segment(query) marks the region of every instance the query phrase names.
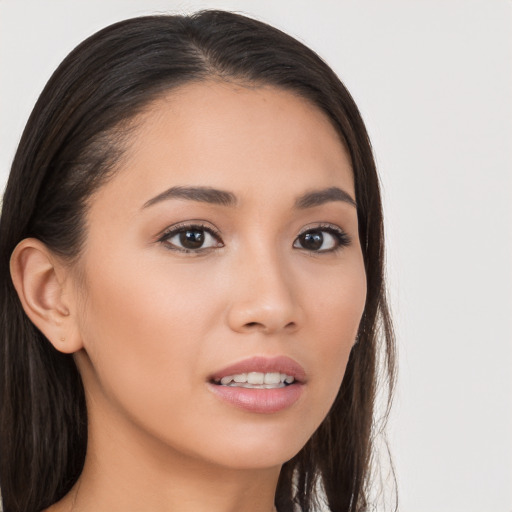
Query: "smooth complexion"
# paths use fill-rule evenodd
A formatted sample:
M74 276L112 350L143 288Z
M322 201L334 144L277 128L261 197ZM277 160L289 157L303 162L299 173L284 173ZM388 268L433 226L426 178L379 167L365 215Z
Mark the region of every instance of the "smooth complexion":
M139 119L116 175L93 195L87 215L87 241L78 262L68 269L34 240L22 241L14 256L13 275L18 284L30 261L47 257L55 274L47 302L57 310L40 327L60 351L73 352L86 389L90 438L84 470L75 488L51 511L74 511L271 512L280 467L301 449L328 413L341 383L365 303L366 279L358 232L353 179L349 156L329 120L319 109L295 94L270 87L252 87L214 81L184 86L159 100ZM279 357L289 358L304 370L293 398L275 407L266 406L267 399L253 397L268 390L242 391L258 405L252 408L222 397L212 377L255 357L264 365ZM279 389L269 395L280 398Z

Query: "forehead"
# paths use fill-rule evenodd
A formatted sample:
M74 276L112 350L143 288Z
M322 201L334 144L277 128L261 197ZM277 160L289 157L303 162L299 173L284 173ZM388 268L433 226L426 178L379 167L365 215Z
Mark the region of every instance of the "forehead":
M249 87L225 82L212 81L185 85L156 100L137 121L135 129L131 131L127 149L120 163L118 175L112 180L117 190L123 189L125 197L137 196L149 198L172 185L184 186L195 185L229 189L247 199L259 194L270 198L277 192L285 190L297 195L309 188L340 186L353 195L353 179L350 159L339 135L326 114L308 100L290 91L268 86Z

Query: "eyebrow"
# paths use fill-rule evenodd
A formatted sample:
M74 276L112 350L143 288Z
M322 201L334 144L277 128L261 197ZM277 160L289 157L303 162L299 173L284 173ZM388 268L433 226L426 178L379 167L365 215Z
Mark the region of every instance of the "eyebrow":
M237 202L236 196L230 192L207 187L174 186L170 188L146 202L142 208L146 208L163 201L171 199L182 199L209 203L224 206L235 206Z
M143 206L143 209L164 201L172 199L182 199L219 205L232 207L237 204L237 198L232 192L216 189L210 187L182 186L176 186L170 188L147 201ZM296 199L295 204L295 209L305 209L319 206L328 202L341 201L357 207L356 203L350 195L339 187L329 187L329 188L307 192Z
M296 199L295 206L298 209L305 209L319 206L328 202L338 201L345 202L357 208L357 205L355 201L347 192L340 188L336 187L330 187L325 189L308 192Z

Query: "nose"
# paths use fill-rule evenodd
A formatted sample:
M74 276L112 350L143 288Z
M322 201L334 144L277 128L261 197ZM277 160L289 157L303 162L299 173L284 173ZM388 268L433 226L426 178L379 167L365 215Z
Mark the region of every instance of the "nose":
M284 263L275 256L253 255L250 260L246 259L239 265L232 269L233 283L230 306L228 312L228 324L232 330L242 333L260 332L265 334L286 333L295 332L302 325L302 310L300 306L296 283Z

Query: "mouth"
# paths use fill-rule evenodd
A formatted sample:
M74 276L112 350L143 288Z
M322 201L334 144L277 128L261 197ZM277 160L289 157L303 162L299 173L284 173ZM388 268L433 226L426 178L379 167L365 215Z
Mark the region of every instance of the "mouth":
M277 357L253 357L229 366L211 375L208 381L210 390L225 403L252 413L275 413L291 407L303 394L306 381L306 374L302 366L292 359L285 356Z
M286 356L269 357L259 356L255 356L230 365L223 369L216 372L209 377L209 381L214 384L222 386L261 389L269 389L286 387L295 383L305 384L306 374L304 368L294 360Z

